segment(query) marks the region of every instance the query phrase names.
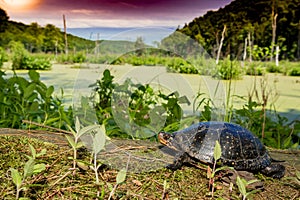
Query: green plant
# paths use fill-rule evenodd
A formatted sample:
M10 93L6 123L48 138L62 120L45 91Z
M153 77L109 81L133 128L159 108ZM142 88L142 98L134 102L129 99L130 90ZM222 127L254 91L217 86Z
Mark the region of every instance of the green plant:
M28 161L26 162L24 166L23 173L21 174L17 169L11 168L10 169L11 174L14 185L15 183L16 189L16 199L19 199L21 190L25 189L24 184L26 179L31 176L35 174L37 174L45 170L46 169L46 165L43 163L36 164L36 158L37 158L45 154L46 154L46 149L42 149L41 152L37 153L36 152L35 148L31 145L29 144L30 149L32 156L26 156L28 157Z
M262 67L260 62L249 62L251 63L247 63L247 65L246 74L249 75L261 76L265 74L265 69Z
M7 55L5 51L1 46L0 49L0 70L3 65L3 63L7 61L8 60Z
M288 72L288 75L291 76L300 76L300 67L295 67L291 68Z
M103 124L104 120L105 120L111 117L111 103L112 93L116 85L113 81L114 77L107 68L103 73L103 78L102 76L101 80L97 80L95 84L90 85L89 87L93 87L93 89L94 93L93 93L91 98L95 100L93 102L96 110L98 119L100 124ZM96 100L94 99L98 99L98 101Z
M118 173L116 177L116 183L114 187L112 189L110 195L108 199L110 200L113 196L119 184L123 183L126 179L126 177L127 169L121 169Z
M241 179L238 175L236 181L240 194L241 193L243 197L243 200L246 200L248 196L258 191L259 190L253 190L249 192L247 192L247 186L251 184L260 181L258 180L254 180L246 181L246 180L242 178Z
M76 163L77 165L84 164L77 160L77 150L85 145L84 144L84 143L80 141L79 142L80 137L89 133L92 133L93 145L93 152L97 152L95 154L99 153L99 147L101 151L104 145L102 144L103 140L103 136L101 135L103 131L102 129L93 134L93 132L98 129L99 129L99 125L92 125L81 128L81 125L78 117L76 116L75 126L75 130L69 125L67 125L73 136L73 138L68 135L65 135L65 138L66 136L68 142L72 148L73 150L73 170L77 169L76 168ZM104 137L104 141L105 143L105 139ZM97 181L98 183L98 179L97 177ZM100 136L100 140L99 138Z
M100 124L105 123L108 136L129 137L124 132L130 133L135 132L131 137L138 137L142 135L152 136L162 127L164 122L168 125L181 120L183 113L183 111L180 105L185 103L190 104L189 100L184 96L180 97L178 92L174 92L168 95L165 94L160 91L156 91L148 84L135 84L129 78L122 84L116 84L113 80L114 77L110 74L109 70L104 70L102 79L97 81L96 83L92 85L94 92L91 97L92 100L96 109L96 114Z
M94 169L96 179L96 183L99 184L99 179L98 170L101 165L102 164L97 164L97 154L101 152L105 147L105 143L107 139L106 133L104 125L99 126L88 126L92 129L91 133L93 145L92 146L93 161L94 161L92 166L91 167L93 171Z
M227 58L220 62L217 66L217 71L214 77L219 78L226 80L235 79L240 79L242 75L242 71L240 66L238 62L236 60L232 61L228 56Z
M27 128L22 122L22 120L34 121L46 125L50 125L57 128L66 128L66 124L72 124L72 109L66 110L63 105L62 98L53 97L54 87L52 86L47 87L44 83L40 81L40 77L39 73L31 69L28 73L28 80L22 77L18 77L16 74L9 78L5 79L5 73L0 71L0 82L1 86L0 91L0 127L23 128ZM30 125L31 129L35 126Z
M276 64L272 62L267 62L265 63L267 72L272 73L282 73L282 70L280 66L276 66Z
M226 166L218 167L217 169L217 163L218 161L221 157L222 153L220 144L218 140L216 140L215 144L213 157L214 157L213 169L212 169L208 166L207 176L209 179L209 188L211 188L211 196L214 197L215 181L215 176L218 171L221 171L225 169L234 169L231 167Z

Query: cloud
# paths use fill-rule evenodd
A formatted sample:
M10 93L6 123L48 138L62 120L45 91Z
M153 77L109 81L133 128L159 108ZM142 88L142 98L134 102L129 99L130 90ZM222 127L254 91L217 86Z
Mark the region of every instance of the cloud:
M115 27L119 26L126 27L131 27L160 26L169 26L176 27L185 23L187 23L195 18L204 14L210 9L217 9L223 5L227 4L231 0L211 0L209 1L181 0L103 0L41 0L39 6L34 10L18 12L12 10L8 11L8 14L12 20L20 21L26 23L37 22L43 26L47 24L54 24L55 26L62 27L62 14L66 16L68 27L89 27L102 26Z

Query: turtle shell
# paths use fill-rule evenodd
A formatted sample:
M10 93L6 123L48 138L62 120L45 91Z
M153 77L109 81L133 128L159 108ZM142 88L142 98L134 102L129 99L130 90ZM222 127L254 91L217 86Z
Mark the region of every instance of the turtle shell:
M216 140L218 140L221 146L222 153L220 158L221 164L231 166L239 170L258 170L263 169L271 164L271 159L266 149L259 139L248 130L238 125L224 122L200 122L180 131L174 132L167 145L179 151L187 153L190 157L198 159L200 161L207 163L213 163L214 161L213 154Z

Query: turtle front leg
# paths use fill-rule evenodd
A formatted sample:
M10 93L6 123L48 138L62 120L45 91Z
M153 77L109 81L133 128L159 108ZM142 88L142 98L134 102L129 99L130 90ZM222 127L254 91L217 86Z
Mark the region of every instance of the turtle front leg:
M275 178L279 179L283 177L285 173L285 167L283 165L277 164L272 164L265 168L266 169L261 170L262 173L273 178Z
M180 153L176 154L176 155L172 164L169 164L165 167L172 170L175 170L181 168L184 163L189 161L190 159L190 157L186 154L188 153Z

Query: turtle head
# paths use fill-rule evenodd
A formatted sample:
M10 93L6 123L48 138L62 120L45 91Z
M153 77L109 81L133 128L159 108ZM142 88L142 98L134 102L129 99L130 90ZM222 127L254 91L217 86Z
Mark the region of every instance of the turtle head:
M173 143L174 139L174 134L172 134L164 132L160 132L158 135L158 139L160 143L169 147L173 149L175 148Z

